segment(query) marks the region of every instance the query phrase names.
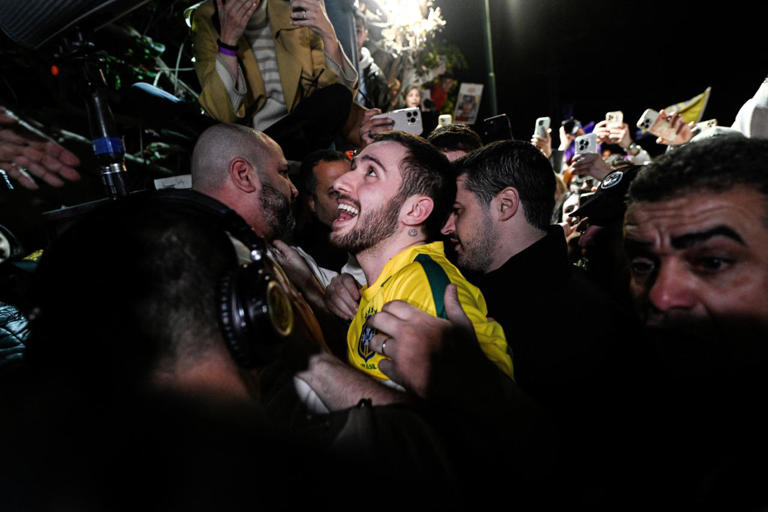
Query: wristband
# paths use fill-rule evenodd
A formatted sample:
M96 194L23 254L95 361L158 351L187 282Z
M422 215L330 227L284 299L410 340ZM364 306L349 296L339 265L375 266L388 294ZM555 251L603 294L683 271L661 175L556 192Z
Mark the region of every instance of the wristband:
M233 56L237 56L237 52L223 47L219 47L218 52L225 55Z
M236 52L238 50L238 46L234 45L230 45L222 42L221 40L217 38L217 44L220 49L225 49Z

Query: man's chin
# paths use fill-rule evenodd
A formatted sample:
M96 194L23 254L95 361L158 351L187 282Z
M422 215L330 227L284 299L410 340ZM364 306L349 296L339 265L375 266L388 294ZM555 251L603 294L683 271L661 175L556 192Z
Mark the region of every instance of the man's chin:
M708 321L693 322L675 321L646 326L645 330L646 338L652 345L664 366L681 377L694 376L704 376L721 377L727 374L734 375L747 368L768 363L768 345L765 341L765 331L761 334L752 326L738 324L734 325Z

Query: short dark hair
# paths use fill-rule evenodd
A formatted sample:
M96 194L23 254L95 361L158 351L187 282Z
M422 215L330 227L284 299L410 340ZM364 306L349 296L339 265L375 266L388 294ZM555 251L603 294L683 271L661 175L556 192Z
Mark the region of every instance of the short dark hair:
M450 214L456 191L456 186L447 157L434 146L422 137L399 131L393 131L374 135L373 142L391 141L399 143L406 148L407 153L402 162L400 168L403 180L398 194L404 199L415 194L422 194L432 198L434 204L433 211L425 223L425 228L429 239L433 240L439 238L441 230Z
M217 284L222 275L237 264L233 246L224 231L205 218L148 197L134 197L109 203L89 213L70 227L45 250L37 270L36 302L41 312L33 322L28 348L28 362L38 367L65 370L78 381L100 375L119 389L141 384L154 370L184 359L199 357L216 343L220 343L217 304Z
M724 192L738 185L745 185L758 191L768 198L768 140L748 138L739 134L729 134L693 142L658 157L644 168L631 183L627 196L629 204L637 202L658 202L678 197L694 192Z
M546 229L550 224L554 208L556 183L552 166L549 161L538 149L528 142L513 140L504 140L493 142L458 159L453 164L456 176L465 178L464 186L476 195L482 204L487 206L500 191L511 186L518 190L526 220L538 229Z
M349 162L347 155L340 151L329 149L320 149L310 153L302 160L299 171L299 176L300 190L303 194L317 198L316 193L317 179L313 168L320 162L326 162L345 161Z
M468 125L460 124L452 124L444 126L440 126L436 128L428 135L427 140L442 151L464 151L468 152L482 147L483 143L478 133L471 129Z

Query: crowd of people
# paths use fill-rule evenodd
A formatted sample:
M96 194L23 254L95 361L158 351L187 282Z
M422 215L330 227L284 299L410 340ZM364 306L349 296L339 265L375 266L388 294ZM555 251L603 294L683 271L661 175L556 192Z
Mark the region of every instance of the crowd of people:
M730 129L700 130L675 112L659 112L675 130L674 138L658 138L664 153L653 157L635 142L628 124L600 121L593 128L598 144L615 148L613 154L569 152L583 129L560 126L557 150L550 130L526 140L484 140L470 125L454 124L426 129L422 136L394 130L375 103L392 101L368 52L342 46L324 3L308 0L208 0L190 12L202 106L211 123L198 136L190 157L191 188L139 191L89 208L54 235L34 257L3 246L3 265L33 265L31 284L17 304L3 302L0 371L3 449L0 489L7 510L264 508L293 510L304 506L387 509L767 510L763 400L768 396L768 132L767 80L739 113ZM0 113L0 166L6 178L27 189L68 187L83 171L77 154L31 130L5 107ZM360 44L366 40L365 19L348 12Z

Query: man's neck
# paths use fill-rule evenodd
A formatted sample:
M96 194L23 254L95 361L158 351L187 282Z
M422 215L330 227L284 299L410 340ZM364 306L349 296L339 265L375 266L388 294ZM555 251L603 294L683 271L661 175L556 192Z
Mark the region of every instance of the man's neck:
M381 273L388 261L404 250L415 245L421 245L426 243L425 237L420 232L418 237L411 237L404 233L400 236L395 235L386 239L372 247L355 254L355 256L366 277L367 282L369 286L375 282Z
M497 256L489 267L485 272L488 273L498 269L506 263L509 259L523 251L548 235L546 230L539 230L529 226L525 229L517 230L513 233L500 237L501 245L496 252Z

